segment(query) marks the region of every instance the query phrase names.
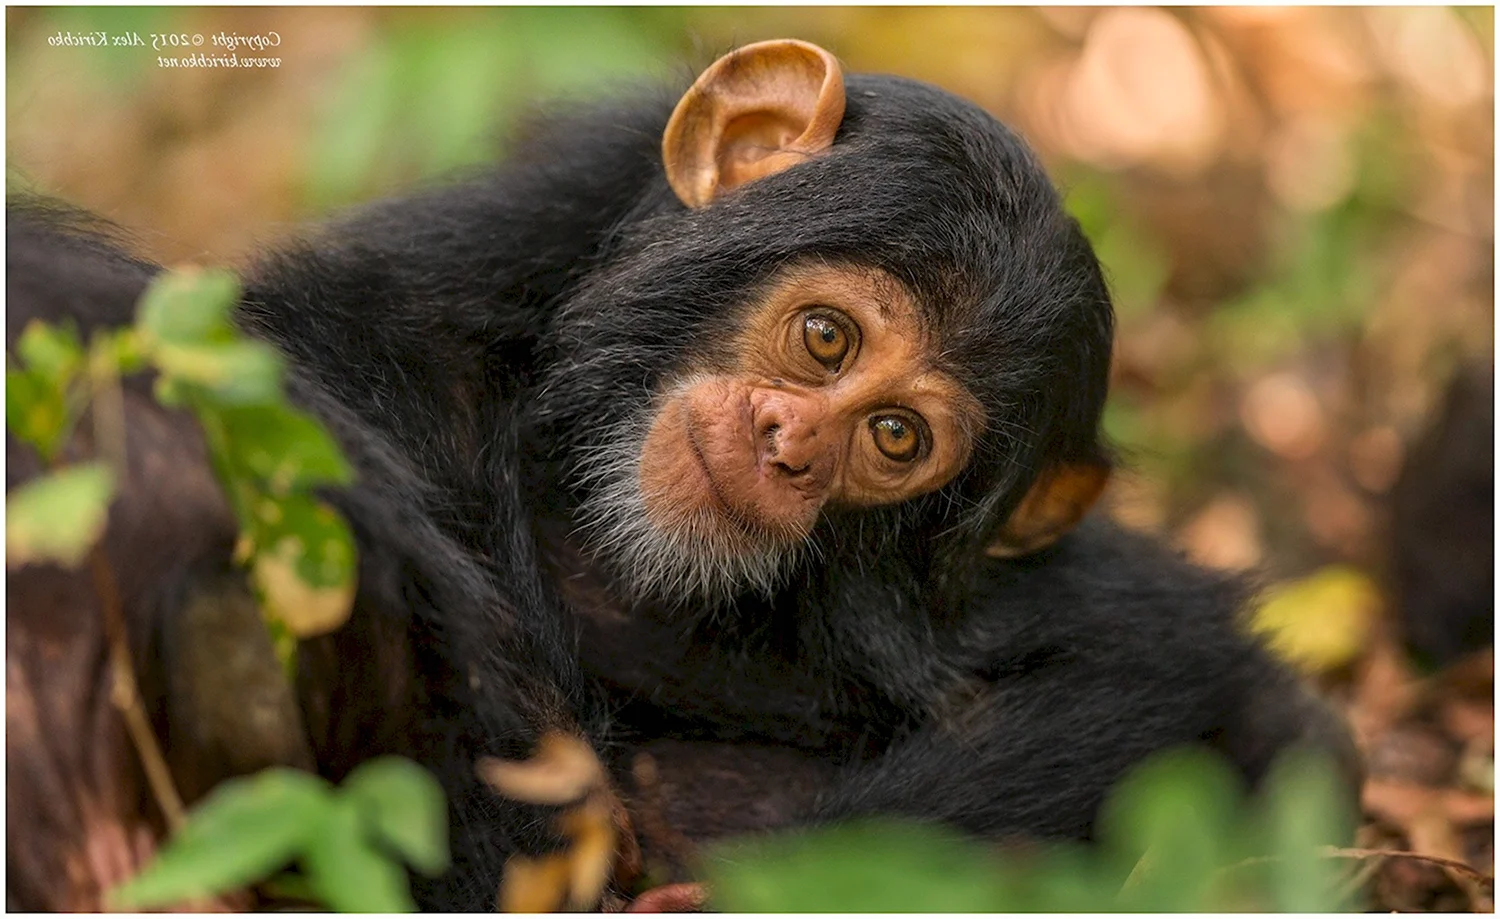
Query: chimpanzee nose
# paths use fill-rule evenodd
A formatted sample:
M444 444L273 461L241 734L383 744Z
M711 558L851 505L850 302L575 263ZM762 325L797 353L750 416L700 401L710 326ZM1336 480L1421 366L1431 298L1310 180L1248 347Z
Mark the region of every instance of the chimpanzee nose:
M771 426L765 436L767 443L762 461L783 473L794 476L802 475L810 471L816 450L816 430L791 430L778 426Z
M752 398L752 423L757 444L759 464L765 471L793 477L805 476L811 472L825 451L825 445L820 441L819 430L825 420L826 409L821 400L811 396L782 390L757 392Z

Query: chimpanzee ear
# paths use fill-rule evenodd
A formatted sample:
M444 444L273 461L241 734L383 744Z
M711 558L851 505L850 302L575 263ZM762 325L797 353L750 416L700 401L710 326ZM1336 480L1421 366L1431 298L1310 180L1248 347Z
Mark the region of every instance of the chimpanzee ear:
M701 207L726 190L778 172L830 148L845 111L845 93L840 65L830 52L798 40L774 40L752 44L725 55L708 68L680 100L662 136L663 158L669 183L679 199L690 207Z
M1050 545L1078 524L1103 491L1110 474L1109 466L1103 462L1081 461L1056 465L1044 471L1006 522L999 534L986 550L987 555L998 558L1017 557L1035 552Z

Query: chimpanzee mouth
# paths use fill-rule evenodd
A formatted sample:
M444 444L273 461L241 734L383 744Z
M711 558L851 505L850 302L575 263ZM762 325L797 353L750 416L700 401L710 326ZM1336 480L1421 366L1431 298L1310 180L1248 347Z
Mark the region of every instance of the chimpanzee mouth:
M804 543L780 539L749 526L715 488L704 458L688 437L693 460L705 477L705 505L665 522L651 515L641 484L639 445L650 422L649 416L620 425L587 453L574 482L583 497L573 521L574 533L591 557L607 571L620 590L633 600L718 605L748 594L768 596L783 584L807 549Z
M714 506L710 510L714 512L726 523L734 525L747 537L753 539L756 534L743 514L735 510L723 493L704 455L694 428L689 421L686 430L686 439L689 449L704 480L707 494Z

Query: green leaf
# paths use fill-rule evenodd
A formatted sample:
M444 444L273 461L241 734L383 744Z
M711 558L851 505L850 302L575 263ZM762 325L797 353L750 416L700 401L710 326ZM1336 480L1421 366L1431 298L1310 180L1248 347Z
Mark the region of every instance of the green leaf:
M1144 762L1118 783L1100 813L1098 834L1119 870L1132 869L1120 896L1120 905L1128 910L1149 912L1205 910L1213 901L1213 884L1221 868L1240 856L1239 813L1243 793L1238 779L1223 760L1205 749L1170 750Z
M1093 848L1079 844L1059 844L1046 847L1036 858L1020 858L1018 853L1009 855L1005 869L1016 873L1012 885L1026 897L1007 909L1011 911L1083 913L1111 912L1118 909L1117 897L1120 889L1120 880L1099 857Z
M103 533L114 486L114 476L105 463L95 462L68 467L8 492L6 506L6 562L8 567L49 560L67 566L76 566Z
M335 911L376 913L409 912L416 909L410 895L407 874L401 866L378 849L365 836L360 802L350 799L339 799L334 801L319 832L311 839L303 854L302 863L309 884L323 902Z
M107 332L96 332L90 342L90 362L96 365L100 363L111 366L116 374L123 375L135 372L144 368L145 358L138 333L133 328L125 328Z
M19 369L6 369L6 422L8 430L19 439L36 449L43 459L50 462L56 455L72 425L73 417L64 391L41 375L31 371Z
M150 343L184 346L222 343L230 339L234 332L230 317L240 291L238 280L232 273L220 270L178 270L157 275L142 297L137 316L136 327Z
M341 626L347 619L354 599L357 558L352 536L345 521L328 505L307 494L297 493L279 501L262 495L255 504L255 556L251 574L269 618L283 623L296 635L304 638L327 633Z
M153 350L152 355L158 368L178 384L189 384L208 401L226 406L275 402L281 398L282 356L263 341L240 340L222 343L194 345L158 344Z
M279 501L263 501L257 511L266 515L263 527L256 536L271 535L266 541L271 551L286 551L288 542L297 543L296 575L313 587L340 587L352 582L356 558L352 537L345 522L331 506L306 493L299 493Z
M192 400L194 389L191 385L164 375L158 375L154 382L153 395L157 402L165 406L173 408L187 406Z
M84 352L76 332L71 326L53 326L33 319L23 331L15 344L15 352L29 370L58 387L64 387L83 367Z
M718 848L708 865L715 908L730 912L988 912L1011 909L1017 898L1007 887L996 862L984 849L950 833L929 826L882 821L852 824Z
M1294 750L1280 757L1273 765L1266 779L1266 849L1275 857L1270 863L1271 909L1287 912L1328 912L1339 908L1337 894L1343 866L1340 862L1318 856L1318 847L1340 842L1353 836L1353 816L1347 806L1348 794L1340 785L1336 768L1326 757L1304 750Z
M225 407L218 411L225 435L236 447L236 458L241 470L265 484L273 495L284 495L319 484L346 484L352 480L352 472L338 445L318 420L286 404L273 403L260 405Z
M18 362L13 365L8 361L6 380L6 427L17 437L35 448L47 462L52 461L64 442L82 408L80 401L85 393L73 386L84 366L84 355L76 333L71 326L51 326L33 319L17 339L15 347Z
M169 905L238 889L267 877L297 856L328 821L334 802L327 783L314 775L290 769L267 769L251 777L221 782L190 815L186 824L143 872L114 890L110 903L117 909L138 909Z
M360 807L380 839L392 847L424 875L437 876L449 866L446 799L442 788L429 772L409 760L397 757L383 757L360 765L342 784L343 792Z
M297 680L298 670L297 664L300 641L285 623L267 617L264 621L271 638L273 650L282 668L283 674L289 683L295 685Z
M241 548L236 549L236 562L246 562L253 547L249 536L255 527L254 509L261 492L253 476L243 470L236 447L229 436L223 420L223 408L193 401L193 410L203 430L211 466L233 510L242 535ZM185 401L192 401L185 388L169 394L161 391L164 378L158 378L157 400L165 402L166 395L185 395Z

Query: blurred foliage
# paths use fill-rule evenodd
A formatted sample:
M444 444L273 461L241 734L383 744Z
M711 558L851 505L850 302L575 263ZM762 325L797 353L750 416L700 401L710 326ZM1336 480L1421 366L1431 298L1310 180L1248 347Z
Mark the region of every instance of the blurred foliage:
M442 789L429 773L408 760L387 756L361 764L337 789L320 777L291 769L275 768L221 783L192 810L185 824L143 871L111 892L111 901L121 909L151 909L199 901L271 879L283 896L320 904L339 912L409 912L415 909L404 864L432 877L444 872L449 862L446 805ZM277 874L294 862L301 871Z
M38 451L44 461L53 463L73 428L88 396L87 387L76 385L85 370L85 353L72 326L53 327L33 321L17 338L14 358L7 354L6 385L6 418L8 430Z
M114 495L117 472L107 461L84 461L65 465L63 453L72 432L91 401L118 406L119 374L140 366L140 356L129 330L96 333L86 351L72 325L56 327L33 321L22 331L6 361L6 426L11 435L34 449L51 470L6 494L6 567L46 562L77 567L105 531L109 505ZM104 447L118 456L120 444L113 442ZM108 414L108 408L96 410L96 435L100 413Z
M1347 865L1326 857L1321 848L1348 837L1353 825L1331 764L1310 756L1292 755L1276 765L1256 806L1251 806L1236 774L1219 756L1198 749L1163 753L1137 767L1112 792L1102 813L1095 847L1073 844L997 850L935 826L895 821L874 821L722 846L708 858L715 907L732 912L1149 912L1262 911L1325 912L1358 906L1345 900Z
M73 465L9 492L6 501L6 565L11 567L40 562L53 562L67 566L77 566L103 533L107 519L107 509L114 490L113 474L105 462L92 462Z
M241 528L237 559L247 565L265 616L289 669L296 640L333 631L349 617L355 593L356 551L348 526L332 507L313 493L317 486L349 483L353 473L337 444L316 419L291 405L282 394L284 360L270 345L240 333L230 319L241 288L232 273L216 271L177 271L155 279L141 299L136 327L138 343L161 373L156 382L156 396L164 405L189 407L202 426L213 466Z
M76 566L103 532L116 478L126 467L120 377L148 366L156 372L155 395L162 404L190 409L204 430L209 457L242 530L236 559L247 566L282 661L291 670L297 639L328 633L346 620L353 604L357 558L351 532L337 512L313 492L317 486L348 483L353 473L337 444L318 421L288 403L282 389L284 361L270 345L245 335L232 324L230 314L239 297L239 281L225 270L184 270L160 274L143 293L133 327L95 332L86 352L71 326L52 327L34 320L17 339L14 356L7 354L6 423L11 434L36 449L51 471L7 495L7 566L47 560ZM105 461L63 465L63 451L85 409L91 409L95 448Z
M667 32L637 28L630 11L619 9L538 9L516 8L455 12L463 21L422 19L400 29L382 30L331 90L322 122L309 140L305 198L315 206L352 202L368 195L370 184L396 184L406 177L441 175L459 167L484 162L496 152L488 138L509 127L530 102L587 94L621 77L638 76L668 56L672 49L658 38Z

